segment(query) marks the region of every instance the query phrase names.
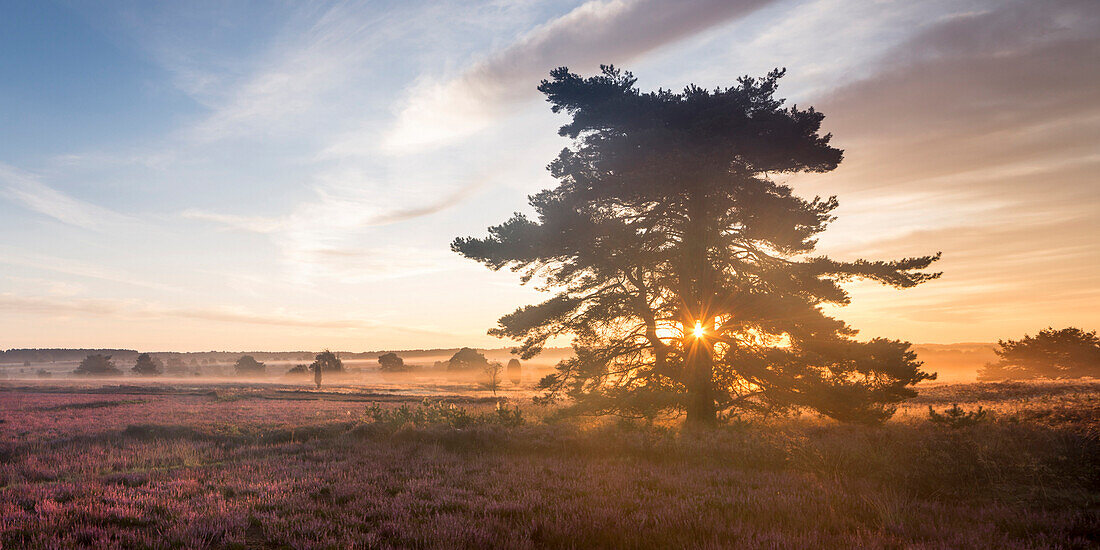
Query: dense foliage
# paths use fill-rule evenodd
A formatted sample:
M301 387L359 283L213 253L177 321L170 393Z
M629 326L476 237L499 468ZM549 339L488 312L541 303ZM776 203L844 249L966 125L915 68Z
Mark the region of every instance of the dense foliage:
M252 355L245 355L236 360L234 367L237 374L259 374L265 372L265 367L264 363L257 361Z
M999 358L997 362L985 365L978 372L978 380L1014 380L1044 378L1059 379L1090 377L1100 377L1100 338L1095 331L1087 332L1078 328L1071 327L1059 330L1049 328L1039 331L1035 337L1027 335L1018 340L1000 340L995 351Z
M641 93L632 74L604 66L602 74L586 79L561 67L539 86L554 110L572 116L559 133L575 141L548 166L559 185L529 198L537 218L519 214L490 230L487 238L456 238L452 249L491 268L523 271L523 282L538 280L557 293L547 301L505 315L491 334L522 341L520 357L531 358L553 337L573 335L575 355L541 383L549 399L570 396L576 413L652 416L664 411L686 411L690 422L713 423L718 411L752 409L773 411L803 406L845 421L878 421L890 416L898 402L913 395L910 386L928 378L906 342L883 339L854 340L855 330L822 312L822 305L846 305L850 298L840 284L858 278L906 289L939 276L923 272L939 255L884 261L844 261L813 254L818 236L833 219L836 197L803 199L774 178L783 174L831 171L843 156L820 131L822 113L788 106L774 95L783 72L776 70L761 78L741 78L736 86L712 90L689 86L680 93L664 90Z
M522 380L522 364L517 358L512 358L508 361L506 369L509 379L513 385L519 385Z
M399 372L409 370L409 367L405 365L404 360L395 353L391 352L380 355L378 358L378 362L380 366L380 370L387 372Z
M447 363L447 370L469 371L470 370L483 370L489 366L489 361L485 356L476 350L471 348L462 348L450 358Z
M114 376L121 375L123 371L119 370L111 359L112 355L96 354L89 354L79 365L74 371L74 375L91 376Z
M344 366L342 360L329 350L325 350L316 355L315 360L310 366L311 370L316 372L318 369L323 372L330 373L339 373L344 371Z
M131 370L135 374L142 376L153 376L161 374L162 370L155 360L147 353L141 353L137 358L134 365Z

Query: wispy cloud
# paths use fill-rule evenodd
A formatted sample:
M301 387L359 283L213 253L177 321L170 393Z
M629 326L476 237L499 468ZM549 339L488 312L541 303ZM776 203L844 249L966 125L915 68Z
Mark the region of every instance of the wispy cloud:
M8 165L0 163L0 196L31 210L67 224L87 229L100 230L109 225L127 221L125 217L110 210L75 198L42 183L38 177Z
M284 262L300 282L310 282L318 278L333 278L344 281L373 280L438 271L450 256L446 251L423 250L416 247L364 245L355 240L367 229L404 222L434 214L456 205L484 188L484 181L478 180L435 197L425 197L423 193L405 193L400 203L386 204L386 196L378 192L378 186L369 184L351 173L339 178L334 174L314 188L316 199L301 203L288 215L267 217L241 216L190 209L181 214L184 218L218 223L226 228L270 235L273 243L281 249Z
M443 195L412 206L396 206L387 208L379 203L381 198L374 190L373 186L365 184L321 185L314 188L317 198L303 203L293 212L284 216L251 216L214 213L190 208L180 214L184 218L218 223L228 228L263 234L278 233L300 233L309 227L323 234L332 230L354 230L397 223L437 213L458 204L484 187L484 182L478 181L455 189Z
M0 265L16 266L85 278L117 283L160 291L177 292L182 290L178 287L162 283L143 280L137 278L123 271L112 269L103 265L90 263L56 256L37 253L32 253L6 246L0 246Z
M127 319L183 318L237 324L243 324L336 329L360 329L378 327L382 323L365 319L319 320L278 311L260 312L239 308L225 307L185 308L169 306L147 301L36 297L17 296L9 293L0 293L0 310L9 309L20 312L50 315L65 315L86 314Z
M221 225L225 229L231 229L263 234L275 232L285 227L287 222L285 218L225 214L205 211L197 209L187 209L180 214L183 218L188 219L212 222Z
M751 12L770 0L686 0L675 2L660 0L594 0L581 5L567 14L535 28L513 44L488 56L450 79L422 79L411 90L392 128L382 141L383 149L393 152L404 152L457 139L483 130L518 104L536 97L535 85L551 68L564 65L580 70L589 70L601 63L625 63L642 54ZM341 143L332 148L341 150Z
M298 122L325 106L325 98L342 91L347 84L361 76L360 66L374 54L377 47L384 44L404 29L398 23L402 9L368 10L369 2L339 2L324 8L302 6L268 52L256 61L253 69L235 78L198 69L192 63L176 59L168 63L177 77L177 85L212 110L185 133L187 137L202 142L267 133L278 130L292 130L299 127Z
M1096 175L1100 162L1094 145L1100 137L1100 104L1095 100L1100 78L1094 67L1100 60L1100 6L1093 1L1057 0L1043 3L1003 2L982 10L937 20L878 60L874 74L837 89L815 105L828 115L824 125L847 150L845 162L834 173L797 179L797 185L819 192L838 193L841 199L840 218L821 243L830 252L863 257L893 257L943 251L943 259L935 267L945 273L942 279L900 295L861 289L846 315L868 327L888 322L942 341L957 340L961 330L971 339L987 339L1052 323L1085 324L1095 317L1096 274L1100 264L1093 235L1100 232Z
M142 322L155 320L196 321L234 326L255 326L262 331L280 329L290 331L306 329L319 331L331 339L339 332L345 334L359 334L364 331L413 335L457 341L455 333L439 330L429 326L411 326L370 318L331 318L294 314L281 309L262 311L230 306L182 307L140 300L94 299L66 297L20 296L10 293L0 293L0 314L10 311L19 315L59 319L91 319L98 325L112 320Z

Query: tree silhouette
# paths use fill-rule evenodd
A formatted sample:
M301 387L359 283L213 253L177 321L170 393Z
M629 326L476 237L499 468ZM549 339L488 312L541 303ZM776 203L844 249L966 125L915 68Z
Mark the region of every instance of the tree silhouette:
M470 348L462 348L452 356L447 363L447 370L473 370L475 369L482 370L489 366L489 362L485 356L474 349Z
M315 370L319 366L323 372L335 373L343 372L344 368L342 360L337 357L334 353L326 349L315 356L315 360L310 366L311 370Z
M507 368L507 373L513 385L519 385L522 380L522 366L520 361L516 358L512 358L508 361Z
M504 366L500 363L495 361L489 363L482 368L486 376L485 388L491 390L494 396L496 395L501 383L502 374L504 370Z
M1081 329L1072 327L1058 330L1048 327L1033 337L1028 335L1019 340L1000 340L995 351L999 358L997 362L985 365L978 372L978 380L1015 380L1040 378L1063 379L1087 377L1100 377L1100 339L1095 331L1087 332Z
M94 354L89 354L79 365L74 371L74 375L93 376L116 376L122 374L111 359L112 355Z
M264 363L257 361L252 355L244 355L235 362L235 372L239 375L248 375L261 374L265 372L265 367Z
M155 376L161 374L161 370L153 358L147 353L143 353L138 356L134 366L131 370L135 374L143 376Z
M380 366L380 370L386 372L398 372L410 370L409 369L401 358L396 353L390 352L380 355L377 359Z
M344 371L343 364L341 360L332 352L326 349L315 357L315 361L309 366L313 372L316 385L319 390L321 386L323 372L337 373Z
M501 318L490 334L523 341L517 350L524 359L535 356L552 336L573 334L575 355L539 383L547 399L570 396L574 412L650 416L665 411L686 411L689 424L711 424L719 410L807 407L841 420L874 422L890 417L900 401L915 394L908 386L929 378L906 342L878 339L860 343L846 324L823 313L822 304L846 305L850 298L840 284L857 277L904 289L939 276L923 272L939 255L888 261L839 261L814 253L817 235L833 220L836 198L804 200L772 177L783 174L830 171L840 163L843 152L829 145L831 135L819 133L823 115L810 108L787 107L774 95L783 71L776 70L761 78L740 78L736 86L711 91L688 85L681 94L663 90L642 94L631 74L606 65L599 76L584 78L559 67L539 86L556 112L566 112L573 119L558 132L574 140L548 167L560 185L529 197L538 219L519 214L490 230L487 238L456 238L451 249L495 269L523 270L523 283L537 278L558 293L541 304L523 307Z

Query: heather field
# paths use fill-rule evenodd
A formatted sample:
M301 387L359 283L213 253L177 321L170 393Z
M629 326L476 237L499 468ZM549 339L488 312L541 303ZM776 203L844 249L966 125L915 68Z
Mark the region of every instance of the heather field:
M780 548L1093 548L1100 544L1100 382L929 385L883 427L841 425L812 416L740 419L715 430L687 431L673 421L653 426L617 421L549 422L549 411L515 395L499 401L481 393L429 398L371 393L355 386L316 392L274 385L116 385L7 381L0 385L0 539L3 548L110 547L189 548L623 547ZM983 406L985 417L953 425L929 421L928 406L941 412L955 402L968 412Z

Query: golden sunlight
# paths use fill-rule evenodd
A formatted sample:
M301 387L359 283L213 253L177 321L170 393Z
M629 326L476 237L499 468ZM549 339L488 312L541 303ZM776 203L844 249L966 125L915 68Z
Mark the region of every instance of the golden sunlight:
M695 338L703 338L705 331L702 325L701 321L696 321L695 326L693 332Z

